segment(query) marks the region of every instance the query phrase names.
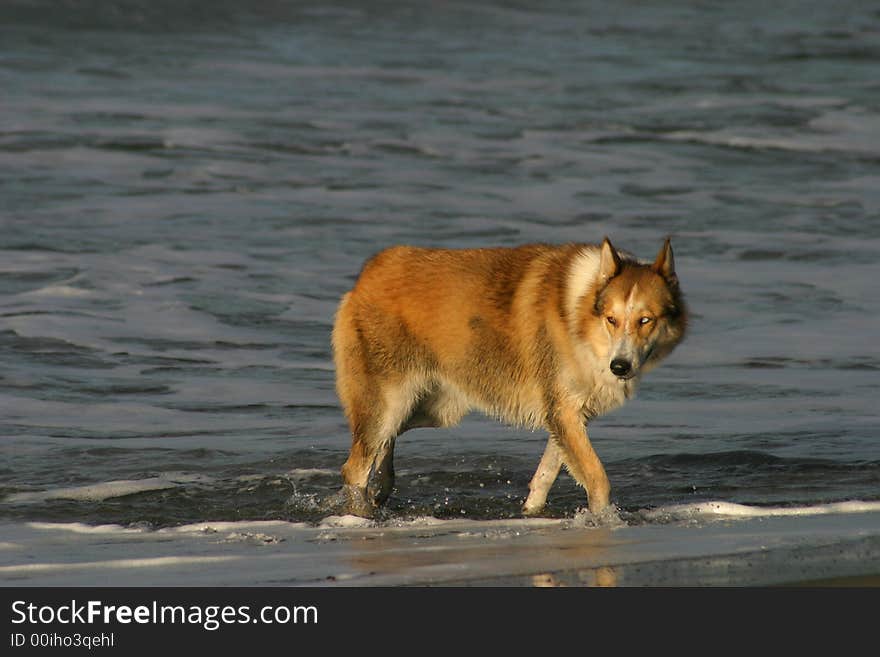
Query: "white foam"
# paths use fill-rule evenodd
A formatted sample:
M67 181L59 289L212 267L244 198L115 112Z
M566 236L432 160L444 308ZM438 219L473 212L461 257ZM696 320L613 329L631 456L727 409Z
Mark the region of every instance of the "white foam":
M142 492L174 488L177 484L158 477L139 480L119 480L75 487L60 488L43 491L16 493L8 496L5 501L18 503L27 502L38 502L56 499L61 499L83 501L99 501L111 498L124 496Z
M353 515L344 515L340 516L329 516L323 519L319 525L320 528L359 528L374 526L374 521Z
M789 564L786 549L822 548L813 561L825 578L834 567L843 575L867 572L877 552L876 543L864 543L865 537L880 537L880 502L852 502L791 508L765 508L715 501L666 507L651 511L656 520L623 513L634 525L594 526L582 513L583 525L562 518L515 518L490 520L421 518L375 521L352 516L329 516L319 525L278 521L203 522L152 531L149 527L91 526L80 523L0 523L0 534L8 544L0 552L0 583L34 586L91 586L111 583L115 586L231 585L250 586L337 584L380 585L455 583L558 572L584 573L591 582L596 570L619 565L622 584L638 583L638 564L672 563L666 583L676 583L680 567L691 560L736 554L777 552L776 560L764 561L752 582L777 583L806 578L810 570L779 571L779 565ZM722 566L715 583L737 582ZM829 546L839 545L846 559L828 554ZM781 515L790 516L766 521L760 516ZM675 515L690 522L667 522Z
M80 562L74 563L64 562L31 563L8 566L0 566L0 576L13 576L25 574L48 573L54 572L67 573L84 570L94 570L98 571L109 570L152 569L174 566L198 564L214 564L242 559L241 556L200 556L196 557L180 556L164 557L106 560L91 562Z
M721 501L708 501L696 503L668 506L639 512L640 516L648 520L698 519L710 517L727 517L752 518L790 516L801 516L876 512L880 511L880 501L851 501L809 506L787 507L760 507Z
M429 527L442 525L451 521L433 517L435 516L418 516L406 520L392 521L393 526L406 527ZM457 522L462 519L456 519Z
M707 132L686 130L667 133L663 138L668 140L710 144L738 148L775 149L796 152L847 152L871 154L876 153L879 143L877 135L880 122L875 116L848 111L830 111L810 122L811 131L802 133L794 137L778 136L770 136L745 129L735 132L729 129Z
M79 486L50 489L42 491L33 491L14 493L6 497L4 501L12 503L24 503L39 502L58 499L82 501L100 501L140 493L174 488L181 485L205 480L204 476L179 473L173 473L143 479L131 480L117 480Z
M43 522L30 522L25 525L32 529L48 531L64 531L76 534L88 534L129 533L143 533L147 529L139 528L129 528L114 524L92 525L77 522L69 523Z
M50 532L66 532L71 534L92 535L104 535L108 536L148 534L159 535L165 534L178 535L194 534L201 535L223 534L234 535L269 535L268 532L280 532L306 528L309 526L305 523L297 523L280 520L270 521L249 521L201 522L155 530L147 526L141 527L137 526L131 527L114 524L90 525L78 522L65 523L51 522L27 522L26 526L35 530ZM17 544L0 542L0 549L17 547Z
M203 522L162 529L158 533L199 533L208 534L222 532L237 532L241 533L277 530L284 528L306 527L306 523L296 523L280 520L270 521L239 521L217 522Z
M52 285L30 291L24 294L35 296L46 296L72 298L89 297L95 295L92 291L67 285Z

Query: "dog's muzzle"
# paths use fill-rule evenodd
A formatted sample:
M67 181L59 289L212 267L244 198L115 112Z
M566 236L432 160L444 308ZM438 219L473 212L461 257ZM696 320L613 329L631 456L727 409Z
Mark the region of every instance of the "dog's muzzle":
M613 359L610 364L610 370L617 378L629 378L632 371L632 364L630 361L620 358Z

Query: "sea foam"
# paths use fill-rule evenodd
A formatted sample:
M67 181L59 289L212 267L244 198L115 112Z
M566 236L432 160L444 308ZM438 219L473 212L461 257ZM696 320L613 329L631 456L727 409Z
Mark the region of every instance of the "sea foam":
M877 512L880 511L880 501L859 501L855 500L842 502L807 506L779 507L766 507L747 505L722 501L710 501L687 504L666 506L648 510L643 510L635 514L648 521L665 521L710 519L714 517L728 517L751 518L789 516L799 516Z
M9 503L30 503L54 500L98 501L146 492L168 489L205 480L204 476L181 473L167 473L159 476L132 480L116 480L96 483L79 486L55 488L41 491L28 491L16 493L7 496L3 501Z

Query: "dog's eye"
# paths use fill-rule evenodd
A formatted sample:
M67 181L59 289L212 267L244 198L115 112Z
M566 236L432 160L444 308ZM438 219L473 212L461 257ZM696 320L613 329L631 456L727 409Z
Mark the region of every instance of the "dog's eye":
M653 320L649 317L646 316L641 318L640 317L639 324L643 325L647 324Z
M614 317L608 316L606 319L610 325L615 326L617 325L617 321L616 320Z

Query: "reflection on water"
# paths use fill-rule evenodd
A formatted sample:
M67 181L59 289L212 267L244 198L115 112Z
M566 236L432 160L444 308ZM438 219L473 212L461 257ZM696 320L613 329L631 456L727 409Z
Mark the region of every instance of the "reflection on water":
M615 569L611 567L602 567L594 569L585 569L577 571L577 580L579 585L589 587L615 587L618 583ZM532 576L532 586L537 587L561 587L568 586L564 580L551 573L536 574Z
M560 533L556 527L544 531L525 525L502 525L490 523L474 525L472 530L463 530L458 524L426 527L421 536L413 536L411 530L403 532L380 528L359 536L357 550L348 557L348 562L359 576L369 575L379 577L392 574L397 577L429 582L433 579L446 585L501 576L531 578L534 586L555 585L553 571L576 568L581 586L615 586L615 568L606 565L615 555L615 548L622 540L606 527L587 532L576 530ZM330 532L323 535L322 540L337 540L342 534Z

